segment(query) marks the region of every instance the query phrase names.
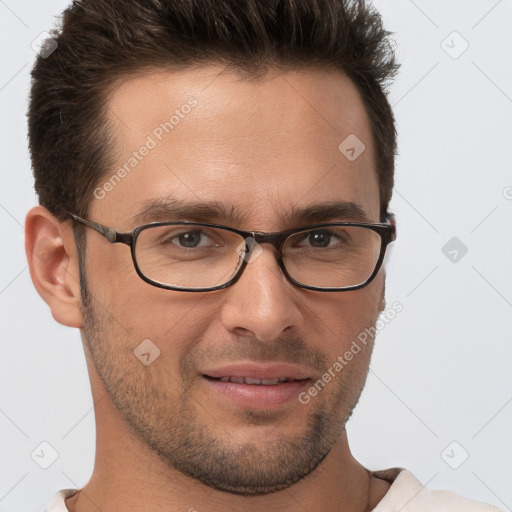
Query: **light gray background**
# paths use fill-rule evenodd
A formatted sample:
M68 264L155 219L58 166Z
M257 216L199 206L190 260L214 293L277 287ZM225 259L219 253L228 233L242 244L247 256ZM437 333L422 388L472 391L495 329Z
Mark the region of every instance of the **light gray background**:
M512 0L375 1L389 30L394 32L402 69L390 95L398 123L400 153L397 163L396 187L391 209L398 215L398 236L388 267L387 302L400 301L404 310L379 333L367 386L348 428L353 452L370 470L396 466L408 467L430 489L448 488L475 500L486 501L508 511L512 506L512 235L512 168L511 162L512 72ZM0 442L1 454L0 511L41 511L59 489L85 485L92 471L95 445L94 422L89 382L78 332L55 323L31 284L23 248L23 228L25 212L36 203L26 142L26 111L30 69L35 56L30 41L53 26L53 19L68 3L61 0L38 2L0 0L2 64L0 80L2 185L0 189L0 233L2 237L0 288L1 325L0 366ZM30 455L45 440L58 452L58 459L46 470L39 467ZM453 247L441 249L454 236L469 249L453 263ZM449 467L459 465L467 452L470 457L456 469Z

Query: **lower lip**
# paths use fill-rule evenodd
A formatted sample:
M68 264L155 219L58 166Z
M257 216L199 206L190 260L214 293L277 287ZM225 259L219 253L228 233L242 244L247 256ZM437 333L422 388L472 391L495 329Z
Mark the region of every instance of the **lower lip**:
M309 379L279 383L275 385L253 385L242 383L226 382L202 376L203 378L214 392L219 393L240 406L255 409L275 409L293 400L297 400L299 393L307 386Z

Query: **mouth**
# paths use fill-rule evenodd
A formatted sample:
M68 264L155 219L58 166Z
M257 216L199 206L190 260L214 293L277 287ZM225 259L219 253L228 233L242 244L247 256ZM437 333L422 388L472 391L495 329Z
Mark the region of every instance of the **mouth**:
M270 379L261 379L254 377L222 376L224 377L212 377L208 375L204 375L204 377L222 382L231 382L239 384L257 385L270 386L274 386L282 383L289 382L295 382L307 379L293 379L286 377L281 377Z
M307 373L299 368L289 365L276 363L264 365L258 365L250 363L242 363L226 367L209 370L201 374L204 380L208 386L214 400L221 399L225 405L226 399L235 406L261 410L278 408L297 400L299 393L310 383L311 379Z

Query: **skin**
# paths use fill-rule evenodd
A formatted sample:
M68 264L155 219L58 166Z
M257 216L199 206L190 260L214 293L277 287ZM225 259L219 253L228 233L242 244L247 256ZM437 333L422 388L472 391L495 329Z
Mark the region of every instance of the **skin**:
M26 246L32 280L58 322L80 329L96 408L97 449L93 475L81 492L65 501L70 511L224 510L339 510L361 512L373 509L390 487L388 483L374 477L351 456L344 427L364 387L374 341L370 343L307 405L294 400L272 410L245 409L209 390L201 371L236 361L289 361L307 372L313 383L346 351L360 332L373 325L384 306L384 269L367 287L353 292L327 293L297 288L282 275L270 244L246 269L239 281L228 289L205 293L170 291L150 286L136 275L127 245L111 244L93 230L87 229L86 277L90 304L81 304L79 266L70 220L60 222L40 205L29 212L26 222ZM213 65L179 72L161 71L141 74L119 82L109 98L108 111L115 139L116 165L106 176L107 180L146 140L148 135L193 96L198 104L102 199L93 198L87 218L123 232L137 227L131 218L144 201L172 195L186 201L219 201L244 213L243 219L204 219L245 230L278 231L302 225L284 215L293 207L333 201L353 201L365 211L369 222L379 222L379 196L374 152L367 115L355 85L342 73L309 68L268 73L259 81L243 80L238 74ZM366 150L352 163L338 151L338 146L351 132L364 142ZM160 349L160 356L147 367L134 356L134 349L148 337Z

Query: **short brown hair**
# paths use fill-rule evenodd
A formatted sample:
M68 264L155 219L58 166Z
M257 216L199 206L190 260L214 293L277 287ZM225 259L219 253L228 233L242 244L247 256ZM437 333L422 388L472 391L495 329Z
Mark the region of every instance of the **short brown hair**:
M378 12L363 0L81 0L76 0L64 12L61 27L52 32L58 47L49 56L38 56L32 72L32 86L28 113L29 143L37 193L41 204L58 217L63 218L66 210L86 217L95 185L113 168L112 139L105 106L110 88L121 76L142 72L150 67L177 69L204 63L224 64L255 78L270 68L301 68L312 66L338 70L348 75L358 88L368 113L377 156L376 168L379 180L381 216L385 215L392 194L396 145L395 121L386 94L386 86L397 70L394 53Z

